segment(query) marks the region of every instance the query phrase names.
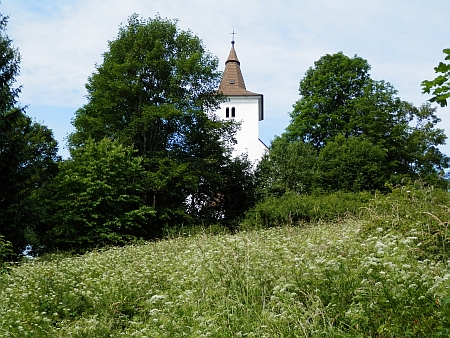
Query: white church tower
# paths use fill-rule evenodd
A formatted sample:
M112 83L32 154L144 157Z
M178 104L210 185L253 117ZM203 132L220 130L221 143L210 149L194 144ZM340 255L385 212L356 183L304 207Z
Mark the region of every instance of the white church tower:
M259 138L259 121L263 120L263 95L251 92L246 89L239 62L234 46L234 41L232 41L232 46L227 60L225 63L225 68L218 92L222 92L228 99L220 105L220 109L216 113L219 118L226 120L231 119L241 123L241 129L237 131L236 136L237 143L234 147L233 156L238 156L244 153L248 153L248 159L254 163L259 161L267 149L267 147Z

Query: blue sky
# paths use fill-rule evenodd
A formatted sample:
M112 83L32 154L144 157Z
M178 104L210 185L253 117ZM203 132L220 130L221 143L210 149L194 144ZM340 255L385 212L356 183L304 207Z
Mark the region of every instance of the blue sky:
M298 97L298 84L305 72L321 56L341 51L350 56L357 55L369 60L373 79L389 81L397 90L400 97L417 105L425 102L431 96L421 95L421 80L434 78L434 68L444 57L442 49L450 47L450 27L448 20L450 0L301 0L278 1L266 0L231 0L225 1L193 0L1 0L0 11L10 16L7 32L22 55L21 73L16 84L23 86L20 103L28 106L28 114L51 128L60 143L60 153L67 158L68 154L63 138L73 130L70 123L75 111L85 103L85 84L88 77L102 60L102 53L107 50L107 42L117 36L118 26L134 13L146 18L157 15L179 20L179 28L189 29L200 37L209 51L219 57L222 71L229 52L232 28L236 31L236 48L247 89L265 95L265 120L260 123L260 138L267 144L289 124L289 113ZM450 136L450 108L438 108L438 115L443 119L440 125ZM445 145L441 150L450 156L450 145Z

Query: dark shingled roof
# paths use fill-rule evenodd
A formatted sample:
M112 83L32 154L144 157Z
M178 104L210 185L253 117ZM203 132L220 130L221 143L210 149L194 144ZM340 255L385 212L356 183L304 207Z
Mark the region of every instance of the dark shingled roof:
M234 44L233 44L227 60L225 63L225 68L219 88L219 92L221 92L227 96L260 96L261 94L254 93L246 90L244 80L240 68L240 63L237 56L236 52L234 48Z

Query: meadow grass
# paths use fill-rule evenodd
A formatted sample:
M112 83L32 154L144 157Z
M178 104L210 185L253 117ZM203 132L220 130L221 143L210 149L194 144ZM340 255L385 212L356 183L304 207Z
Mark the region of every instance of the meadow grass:
M367 224L358 219L337 223L317 223L301 227L282 227L214 236L203 234L105 250L72 257L56 255L27 262L0 277L0 336L5 337L343 337L393 337L448 336L450 332L450 270L445 261L418 260L414 253L419 243L414 233L402 235L387 228L378 228L371 232L365 231Z

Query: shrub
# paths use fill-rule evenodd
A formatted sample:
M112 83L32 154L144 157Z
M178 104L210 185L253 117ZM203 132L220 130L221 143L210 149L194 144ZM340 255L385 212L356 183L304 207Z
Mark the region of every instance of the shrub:
M321 194L301 195L292 192L288 192L279 198L274 197L270 197L259 203L248 213L244 222L244 227L256 228L278 226L287 224L292 225L307 222L330 221L338 221L349 216L354 216L358 215L361 209L373 196L370 192L365 192L354 193L338 192L326 195Z
M365 230L372 231L378 228L387 228L417 239L419 243L417 250L414 251L420 259L430 258L435 260L448 259L450 251L450 231L448 227L450 219L450 195L448 191L428 186L418 182L415 183L393 188L391 193L384 195L378 195L368 203L364 210L363 216L369 222L365 222Z
M4 236L0 235L0 274L8 271L9 269L9 265L8 261L12 256L14 254L13 249L12 243L6 240L5 240Z

